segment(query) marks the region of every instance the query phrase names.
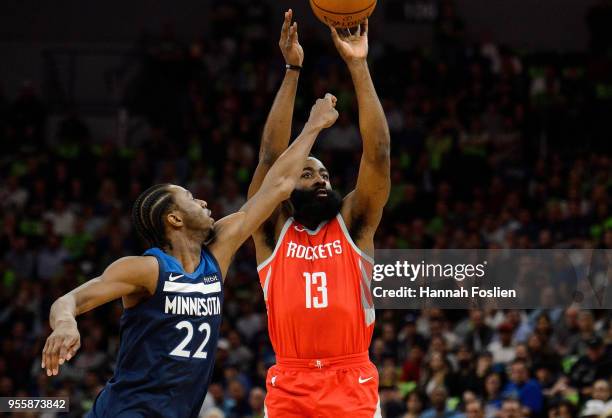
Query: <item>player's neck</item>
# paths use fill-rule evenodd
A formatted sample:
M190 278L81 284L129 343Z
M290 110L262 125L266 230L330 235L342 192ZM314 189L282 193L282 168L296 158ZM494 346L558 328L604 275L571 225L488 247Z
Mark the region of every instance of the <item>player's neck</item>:
M200 262L202 245L198 241L182 235L178 235L171 238L172 248L166 251L171 255L177 259L181 264L185 272L190 273L194 272Z
M318 219L306 219L302 218L294 217L295 221L297 222L308 229L308 230L313 231L317 229L321 223L325 222L324 220Z

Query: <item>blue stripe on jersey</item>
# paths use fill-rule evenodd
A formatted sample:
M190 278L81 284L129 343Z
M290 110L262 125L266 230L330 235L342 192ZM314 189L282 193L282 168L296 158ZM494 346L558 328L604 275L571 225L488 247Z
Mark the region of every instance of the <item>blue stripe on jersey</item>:
M211 253L203 248L200 263L193 273L185 272L177 259L155 247L146 251L143 255L156 257L159 264L159 276L156 290L153 296L132 308L125 309L120 320L120 344L115 373L96 399L89 417L129 418L136 417L193 418L197 417L206 394L212 371L222 317L221 312L223 302L222 279L219 267Z

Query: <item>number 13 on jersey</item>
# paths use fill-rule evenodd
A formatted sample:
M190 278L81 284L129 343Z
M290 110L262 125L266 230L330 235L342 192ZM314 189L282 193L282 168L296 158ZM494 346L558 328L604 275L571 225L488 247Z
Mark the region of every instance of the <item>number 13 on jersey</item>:
M310 309L313 308L317 309L320 308L324 308L328 306L327 282L326 273L324 272L312 272L314 273L304 272L303 275L305 279L306 308Z

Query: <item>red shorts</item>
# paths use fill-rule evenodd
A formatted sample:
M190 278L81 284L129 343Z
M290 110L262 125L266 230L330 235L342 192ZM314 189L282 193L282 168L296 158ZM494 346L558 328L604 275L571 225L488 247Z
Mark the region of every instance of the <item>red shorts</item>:
M267 394L265 401L265 418L377 418L381 417L378 393L379 378L376 367L370 362L367 352L361 354L315 360L277 358L277 364L269 369L266 382Z

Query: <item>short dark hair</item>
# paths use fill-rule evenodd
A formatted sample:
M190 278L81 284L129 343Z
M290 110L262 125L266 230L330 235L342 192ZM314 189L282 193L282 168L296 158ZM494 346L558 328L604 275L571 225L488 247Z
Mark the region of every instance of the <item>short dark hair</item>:
M132 213L132 222L135 229L140 238L150 247L166 248L167 247L171 248L171 244L167 239L164 226L163 217L174 205L174 200L170 188L171 184L166 183L155 185L149 188L139 195L133 206Z
M518 364L520 364L526 367L527 369L527 363L524 359L518 358L513 360L512 359L511 366Z

